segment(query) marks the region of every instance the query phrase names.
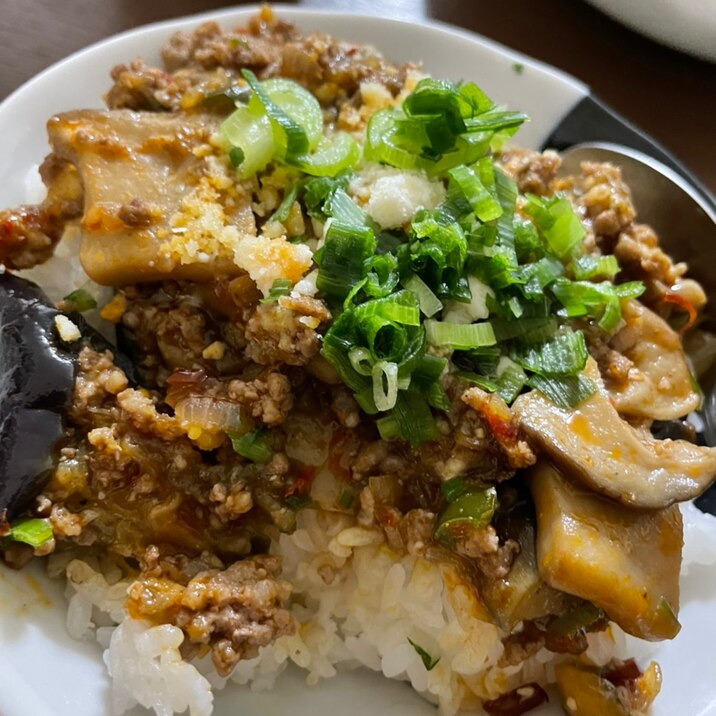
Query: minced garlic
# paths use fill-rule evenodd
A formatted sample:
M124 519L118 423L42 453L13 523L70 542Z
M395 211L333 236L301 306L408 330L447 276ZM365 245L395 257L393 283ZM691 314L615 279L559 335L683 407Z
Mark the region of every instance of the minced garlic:
M81 332L76 324L66 316L62 315L57 315L54 320L56 329L61 340L67 343L71 343L80 339L81 337Z

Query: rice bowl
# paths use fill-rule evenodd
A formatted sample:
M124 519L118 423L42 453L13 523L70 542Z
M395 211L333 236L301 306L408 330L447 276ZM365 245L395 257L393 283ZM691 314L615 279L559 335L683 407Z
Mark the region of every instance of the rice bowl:
M289 660L308 669L310 681L332 675L336 664L350 666L361 663L384 672L386 676L409 678L417 690L438 701L445 712L454 712L462 702L469 707L477 699L493 698L528 681L542 681L548 656L540 651L525 664L522 674L515 677L510 668L497 668L502 638L493 624L473 619L460 629L454 615L483 613L485 609L465 593L447 567L439 568L414 553L401 555L385 544L385 537L371 525L357 525L342 513L317 513L310 508L299 511L296 532L274 536L271 550L284 558L283 577L292 582L298 594L306 593L306 603L292 606L292 614L300 625L295 636L280 636L272 646L263 647L258 658L240 661L231 679L266 687ZM182 638L172 626L158 626L143 634L136 623L128 622L112 634L108 666L125 684L133 678L121 669L129 660L113 657L114 652L154 658L162 652L162 662L175 667L178 680L189 674L176 651ZM100 577L77 562L68 563L69 576L80 597L72 597L73 633L82 634L82 618L93 602L103 611L110 609ZM607 641L590 647L604 664L620 649L621 638L613 627L604 640L589 636L590 641ZM158 695L150 682L133 687L133 696L149 706ZM209 703L204 681L198 676L193 702L197 713ZM474 643L481 647L474 654L463 648L464 630L481 629ZM408 639L439 661L429 671L422 657ZM170 707L177 710L193 700L190 696L180 694ZM109 591L118 594L125 589L119 580ZM372 587L385 584L380 599ZM129 697L118 691L117 699L129 704ZM327 568L336 572L327 586ZM375 623L376 613L385 615L386 621ZM107 641L108 631L101 627L102 638ZM113 582L118 575L110 573L105 576ZM322 592L311 595L319 584ZM63 566L57 555L57 569ZM408 591L400 585L411 584ZM315 502L323 495L312 496Z

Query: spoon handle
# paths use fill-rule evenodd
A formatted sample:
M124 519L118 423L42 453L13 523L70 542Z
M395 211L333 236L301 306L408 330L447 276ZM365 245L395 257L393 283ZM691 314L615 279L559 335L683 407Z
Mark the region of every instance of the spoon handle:
M610 142L638 150L660 161L683 177L703 196L703 200L716 212L716 201L707 188L673 155L647 134L593 95L588 95L581 100L561 121L553 130L543 146L562 150L583 142Z

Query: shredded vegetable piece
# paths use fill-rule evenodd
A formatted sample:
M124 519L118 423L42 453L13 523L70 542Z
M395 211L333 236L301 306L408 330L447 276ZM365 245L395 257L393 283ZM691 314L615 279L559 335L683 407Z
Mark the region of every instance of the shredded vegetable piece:
M53 531L48 519L32 518L17 522L11 526L10 533L5 537L15 541L22 542L29 545L35 549L47 543L53 536Z
M238 436L230 435L233 449L238 454L256 463L268 463L273 456L273 452L266 438L266 431L262 429L257 429Z
M437 346L451 346L458 349L467 349L493 345L497 342L492 325L488 322L467 324L446 323L428 319L425 323L428 343Z

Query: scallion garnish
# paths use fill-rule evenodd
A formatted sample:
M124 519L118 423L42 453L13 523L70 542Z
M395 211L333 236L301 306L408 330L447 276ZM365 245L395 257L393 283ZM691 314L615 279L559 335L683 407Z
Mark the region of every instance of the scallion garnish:
M261 303L267 303L277 301L282 296L288 295L293 287L293 282L289 279L279 278L274 280L266 297L260 300Z
M422 171L446 187L445 199L434 209L419 209L404 228L383 231L361 205L362 197L354 197L353 170L362 153L353 136L342 133L324 137L323 116L318 99L291 80L272 79L261 82L248 69L241 72L250 88L242 91L241 102L220 128L231 160L245 178L275 160L293 168L295 175L271 219L285 223L296 201L311 218L322 223L321 247L314 253L318 269L317 286L335 318L322 338L322 356L332 365L363 411L374 417L382 438L403 440L414 446L439 436L433 411L450 410L443 376L450 371L511 403L528 385L562 406L575 406L595 389L582 374L588 355L585 340L574 319L589 319L609 333L621 324L621 301L638 297L645 288L640 282L613 284L620 267L615 257L586 255L584 226L565 196L520 195L516 183L499 168L493 156L527 117L499 107L473 83L453 83L424 78L399 106L386 107L372 114L366 130L363 158L400 168ZM264 432L254 431L233 441L236 450L257 461L271 459ZM290 292L292 283L279 278L263 301L274 301ZM433 349L451 354L450 360L425 352Z
M424 649L409 638L408 641L420 657L424 666L427 671L431 671L440 661L440 657L433 657Z
M10 532L4 537L12 540L25 543L36 549L49 541L53 536L53 531L48 519L32 518L17 522L11 526Z
M566 410L573 409L596 392L596 388L593 382L582 374L574 376L552 376L532 375L528 381L528 385L540 392L559 407Z
M493 345L497 342L492 325L488 322L467 324L447 323L430 319L425 322L428 343L437 346L450 346L457 349L467 349Z
M230 437L234 451L238 454L253 462L263 464L269 462L273 456L273 451L266 438L266 431L263 429L256 429L239 436L231 435Z
M588 357L588 353L583 333L579 331L565 330L549 340L537 345L524 348L515 348L512 352L512 358L525 369L546 376L556 376L575 375L584 369Z
M72 311L83 312L94 309L98 306L96 301L86 289L79 288L66 295L63 300L66 306L65 310Z

